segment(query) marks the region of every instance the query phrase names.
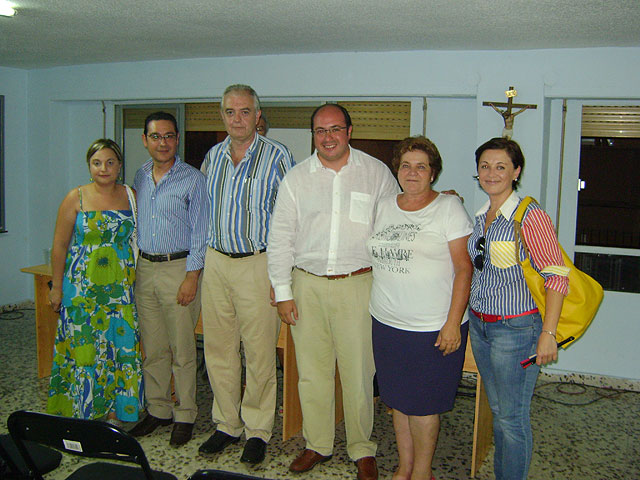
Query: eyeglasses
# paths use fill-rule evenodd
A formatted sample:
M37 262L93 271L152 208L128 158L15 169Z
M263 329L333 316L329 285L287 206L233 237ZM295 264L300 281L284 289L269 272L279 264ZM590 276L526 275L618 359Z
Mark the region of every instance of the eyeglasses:
M313 134L319 137L323 137L330 133L331 135L335 135L342 131L342 130L346 130L348 127L344 126L342 127L336 126L334 126L328 129L321 128L317 128L313 130L312 131Z
M473 261L474 265L479 271L483 271L484 262L484 258L485 246L486 240L484 236L478 238L475 244L475 248L481 252L475 257Z
M177 138L177 134L173 133L162 135L155 133L154 133L146 135L148 139L149 137L152 141L156 142L160 142L163 140L168 143L175 141Z

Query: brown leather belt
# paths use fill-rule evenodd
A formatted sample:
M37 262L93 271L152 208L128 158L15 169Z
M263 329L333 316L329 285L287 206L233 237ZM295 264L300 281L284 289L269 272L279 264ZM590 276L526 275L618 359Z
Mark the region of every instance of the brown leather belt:
M318 275L307 271L299 267L295 267L304 272L321 278L325 278L329 280L333 280L342 279L359 275L367 273L372 271L372 267L364 267L355 271L348 273L344 274L330 275Z
M478 317L483 321L487 323L494 323L504 319L509 319L531 314L537 313L539 311L537 307L535 309L515 315L500 315L484 314L471 309L471 312Z

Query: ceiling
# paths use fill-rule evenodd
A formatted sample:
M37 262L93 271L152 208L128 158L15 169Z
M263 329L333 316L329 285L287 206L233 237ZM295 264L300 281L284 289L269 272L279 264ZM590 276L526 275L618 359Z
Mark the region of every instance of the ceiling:
M127 0L10 0L19 12L13 17L0 17L0 66L28 69L77 64L187 58L299 53L425 50L510 50L559 48L640 46L640 0L286 0Z

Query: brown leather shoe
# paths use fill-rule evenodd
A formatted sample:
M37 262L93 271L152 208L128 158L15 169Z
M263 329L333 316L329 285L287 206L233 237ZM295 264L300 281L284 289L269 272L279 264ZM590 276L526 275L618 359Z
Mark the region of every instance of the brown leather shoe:
M289 468L290 471L300 473L308 471L312 469L316 465L327 461L331 459L333 455L324 456L315 451L309 449L305 449L291 464Z
M369 456L358 459L355 463L358 469L357 480L378 480L378 472L376 460L373 456Z

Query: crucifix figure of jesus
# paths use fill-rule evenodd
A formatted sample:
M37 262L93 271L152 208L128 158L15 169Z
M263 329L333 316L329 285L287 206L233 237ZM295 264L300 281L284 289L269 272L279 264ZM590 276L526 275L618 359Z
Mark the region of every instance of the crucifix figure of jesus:
M513 99L518 93L512 85L508 89L505 93L508 100L506 103L502 102L483 102L483 106L490 106L499 114L503 117L504 122L504 126L501 137L509 139L512 137L514 120L516 116L528 109L536 109L538 105L526 104L514 104ZM519 109L513 113L513 108L517 108ZM500 109L499 107L503 107L505 109Z

